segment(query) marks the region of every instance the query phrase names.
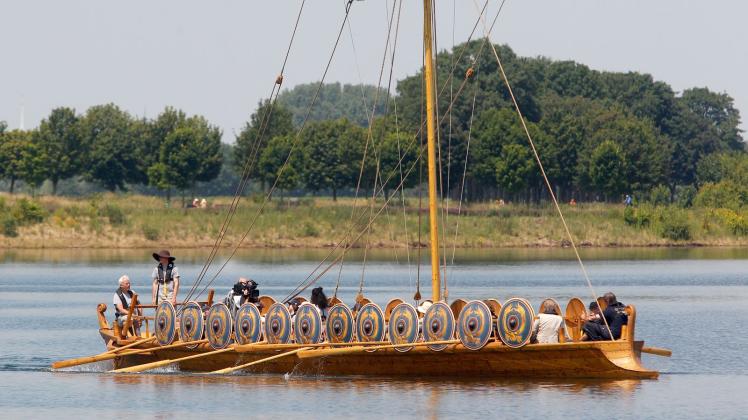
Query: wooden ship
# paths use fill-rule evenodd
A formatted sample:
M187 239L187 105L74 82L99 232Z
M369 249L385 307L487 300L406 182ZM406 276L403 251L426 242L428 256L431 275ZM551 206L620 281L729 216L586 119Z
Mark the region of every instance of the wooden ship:
M508 377L531 378L537 377L637 379L656 378L659 372L644 368L641 363L641 352L670 356L670 350L647 347L635 337L636 309L631 304L626 308L628 323L623 326L621 339L605 341L580 341L582 325L586 319L585 306L579 298L571 298L563 315L568 338L560 331L558 344L530 344L535 311L527 300L515 297L502 302L496 299L446 302L441 293L438 224L434 55L432 49L432 0L424 0L424 66L426 109L430 250L432 289L431 306L421 315L415 306L398 299L389 302L384 309L360 295L352 309L336 298L329 299L330 307L324 322L317 306L303 302L292 316L286 301L278 301L268 296L260 296L261 305L246 303L233 313L223 302L214 302L212 289L205 301L168 302L152 305L140 305L135 294L123 328L107 321L105 304L98 304L97 313L100 333L107 350L99 355L55 362L51 368L56 369L108 360L113 360L114 372L131 373L173 366L181 371L220 374L235 372L317 375L413 376L462 378ZM136 336L130 327L137 317L145 322L142 334ZM156 310L152 317L138 316L139 310Z

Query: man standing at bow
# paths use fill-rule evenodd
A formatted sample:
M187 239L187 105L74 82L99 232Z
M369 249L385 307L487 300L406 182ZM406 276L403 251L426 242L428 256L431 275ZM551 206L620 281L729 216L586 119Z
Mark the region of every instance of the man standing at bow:
M160 301L168 301L175 305L179 287L180 276L177 268L174 264L175 258L171 256L169 250L164 250L152 254L155 260L159 262L158 266L153 269L152 276L153 281L152 286L152 303L157 306Z

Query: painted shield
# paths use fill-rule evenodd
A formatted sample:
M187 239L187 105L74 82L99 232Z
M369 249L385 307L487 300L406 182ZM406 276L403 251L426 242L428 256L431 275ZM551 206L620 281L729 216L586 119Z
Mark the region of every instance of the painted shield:
M453 339L455 330L455 320L450 306L443 302L437 302L428 308L423 318L423 337L426 342L440 341L444 341ZM446 344L438 344L436 345L427 345L431 350L436 351L444 350L447 346Z
M343 343L352 342L354 338L354 325L352 312L348 307L343 304L335 304L329 311L326 323L326 332L328 339L331 343Z
M582 300L573 296L570 300L567 305L564 319L567 330L573 341L579 341L581 338L581 329L586 319L586 309Z
M182 307L182 311L180 319L179 332L180 339L183 341L196 341L202 339L204 328L204 321L202 309L197 302L192 301L187 303ZM197 346L197 344L192 346L188 346L188 348L193 348Z
M383 341L385 334L385 328L384 315L380 307L373 303L367 303L358 311L356 321L357 338L361 342L372 342Z
M176 333L176 313L173 305L168 301L162 301L158 306L155 315L155 334L158 342L162 345L169 345L174 341Z
M470 350L479 350L487 344L490 338L492 330L492 319L489 307L482 301L475 300L467 303L460 312L457 324L458 337L463 345Z
M499 337L503 343L510 347L517 348L522 347L530 341L535 314L530 304L527 300L519 298L511 298L502 307L497 320L497 326Z
M389 333L389 339L392 344L405 344L417 342L419 335L419 325L418 314L415 308L411 305L407 303L401 303L391 311L390 316L388 329ZM402 352L408 352L413 347L396 347L395 350Z
M231 335L233 323L231 313L228 307L224 304L219 302L212 305L207 314L206 336L212 348L217 349L222 349L229 345L231 339Z
M289 311L283 303L276 303L271 305L266 314L264 334L268 343L273 344L285 344L289 342L291 337L291 316Z
M301 305L296 313L294 324L294 335L296 343L301 344L314 344L319 343L322 339L322 322L319 309L313 304L306 303Z
M261 335L261 317L260 312L254 304L246 302L242 305L237 312L234 328L237 343L242 344L247 344L259 342Z

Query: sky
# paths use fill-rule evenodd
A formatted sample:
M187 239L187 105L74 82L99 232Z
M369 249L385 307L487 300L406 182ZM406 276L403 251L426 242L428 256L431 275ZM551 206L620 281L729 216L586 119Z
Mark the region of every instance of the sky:
M302 0L128 0L28 0L0 2L0 117L11 129L19 127L22 113L26 130L35 127L57 106L71 106L80 114L92 105L114 103L137 117L153 118L167 106L177 107L190 114L201 114L224 131L223 141L231 143L261 99L269 95L281 66ZM491 39L495 43L508 44L520 56L543 56L559 60L574 60L598 70L644 72L671 85L676 91L703 86L730 94L744 115L748 112L748 52L747 2L719 0L705 1L673 0L507 0ZM393 0L358 0L352 3L349 28L345 29L326 82L377 84L386 38L389 11ZM306 0L297 35L284 74L284 88L320 80L344 14L344 0ZM404 0L402 6L394 72L395 81L418 71L421 64L422 1ZM438 49L465 42L479 14L473 0L436 0ZM487 16L492 19L501 0L490 0Z

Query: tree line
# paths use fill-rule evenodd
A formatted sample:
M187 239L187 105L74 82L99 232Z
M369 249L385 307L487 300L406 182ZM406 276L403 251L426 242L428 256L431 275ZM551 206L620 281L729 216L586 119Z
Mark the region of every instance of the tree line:
M97 184L109 191L126 190L129 185L149 185L170 194L172 190L185 191L194 187L197 182L214 180L222 168L221 130L211 124L202 116L187 116L184 112L168 107L154 119L135 118L112 103L91 107L82 115L67 107L54 108L48 117L42 120L38 128L31 130L7 130L7 124L0 125L0 177L9 181L9 191L13 193L17 181L21 180L33 189L38 188L46 179L52 182L52 193L56 194L59 182L68 178L77 177Z
M317 84L300 85L281 94L277 102L261 101L236 138L231 150L220 144L221 132L199 116L190 117L170 107L153 120L135 119L112 104L90 108L82 116L67 108L57 109L32 132L5 131L0 138L0 176L10 180L21 179L34 186L49 178L55 191L58 180L76 176L95 181L111 191L133 185L149 185L165 191L193 189L197 182L214 180L216 176L239 178L247 168L255 187L300 193L349 194L356 188L391 190L401 183L407 188L417 186L423 174L416 160L424 146L420 130L424 108L421 72L397 81L396 94L390 96L383 87L325 84L313 112L306 114ZM724 167L741 168L748 166L738 111L730 95L698 87L678 92L647 74L597 71L575 62L517 56L508 46L497 46L528 128L556 193L563 200L617 200L626 192L642 196L667 190L671 201L705 185L727 181L735 175ZM537 164L492 55L477 40L437 54L441 188L444 195L459 196L464 175L466 197L471 200L502 199L516 201L540 201L548 198ZM471 58L457 63L452 80L448 77L458 56ZM234 162L221 171L223 161ZM376 111L369 129L372 109Z

